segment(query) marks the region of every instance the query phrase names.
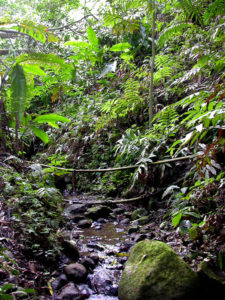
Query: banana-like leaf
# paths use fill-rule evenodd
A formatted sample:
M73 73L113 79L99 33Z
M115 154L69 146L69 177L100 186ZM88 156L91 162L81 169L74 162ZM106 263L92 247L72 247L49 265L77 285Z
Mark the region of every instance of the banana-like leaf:
M24 110L25 110L27 91L26 80L24 72L23 67L18 64L16 64L13 68L11 76L12 81L11 88L12 93L11 104L11 108L12 112L15 116L17 115L18 120L19 124L21 124L24 114Z
M120 43L116 44L110 48L110 51L116 51L114 52L124 51L132 47L131 44L127 43Z
M31 126L31 128L34 134L39 138L46 144L48 143L49 139L47 134L42 130L41 129L34 126Z
M33 120L33 122L40 123L54 123L58 121L63 122L71 122L71 120L65 117L58 115L54 113L51 114L41 115L37 117Z
M88 27L87 31L88 37L88 39L94 50L98 50L99 49L98 45L98 41L99 42L97 37L96 34L92 28L93 27Z

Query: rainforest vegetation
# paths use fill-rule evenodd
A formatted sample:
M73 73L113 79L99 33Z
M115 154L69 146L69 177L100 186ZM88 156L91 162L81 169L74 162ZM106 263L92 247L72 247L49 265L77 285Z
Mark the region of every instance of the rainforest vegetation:
M107 218L116 218L125 207L127 217L140 222L130 225L138 225L144 237L166 242L197 272L198 264L208 262L213 279L224 285L225 279L225 62L225 0L94 0L90 1L68 0L16 0L0 0L0 208L0 299L85 299L85 293L67 298L59 293L52 283L58 275L57 271L63 263L62 257L69 256L68 237L65 230L71 230L72 222L65 213L65 208L74 200L84 203L87 198L97 205L102 204L110 210L117 204L122 206L113 209ZM95 216L88 212L85 226L91 226ZM100 217L107 213L106 208Z

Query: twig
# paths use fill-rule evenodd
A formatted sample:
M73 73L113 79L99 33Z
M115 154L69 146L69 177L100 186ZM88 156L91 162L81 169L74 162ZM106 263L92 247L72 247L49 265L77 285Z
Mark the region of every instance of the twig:
M82 20L88 18L88 17L92 17L96 18L94 15L90 14L88 15L87 15L83 17L79 20L75 21L63 26L55 28L49 28L48 31L55 31L64 29L74 25L77 23L81 22Z

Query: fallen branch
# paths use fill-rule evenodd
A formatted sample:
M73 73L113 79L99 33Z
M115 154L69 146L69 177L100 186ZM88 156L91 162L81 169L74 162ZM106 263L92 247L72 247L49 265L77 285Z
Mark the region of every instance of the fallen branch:
M149 195L145 194L134 198L126 199L113 200L97 201L88 202L84 200L85 201L74 201L66 199L63 200L66 201L70 201L74 204L81 204L98 205L102 205L100 204L108 205L115 204L126 203L136 201L143 199L148 196L151 196Z
M133 165L121 167L112 168L100 169L72 169L59 167L51 166L43 164L38 164L44 167L57 169L59 170L63 170L69 172L85 172L89 173L96 172L110 172L122 170L135 169L141 166L137 164L135 165ZM188 156L175 158L164 160L153 162L149 162L148 165L156 165L168 163L173 162L186 160L195 158L199 155L195 154L194 155L190 155ZM33 162L27 161L26 162L30 164L34 164Z
M132 198L128 199L110 200L101 201L97 201L87 202L86 200L82 201L74 201L66 199L63 200L68 202L71 201L72 201L73 204L84 204L95 205L99 205L103 204L105 205L116 204L127 203L136 201L145 199L151 197L153 197L163 192L167 189L167 186L166 186L153 193L146 193L137 197ZM185 180L186 176L185 176L172 183L175 185Z

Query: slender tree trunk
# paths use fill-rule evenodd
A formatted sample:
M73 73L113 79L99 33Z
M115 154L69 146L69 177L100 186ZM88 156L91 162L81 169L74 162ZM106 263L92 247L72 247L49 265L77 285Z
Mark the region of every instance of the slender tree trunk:
M7 126L6 122L7 120L5 112L5 108L3 98L1 98L0 101L0 122L1 138L0 137L1 141L0 151L3 150L1 151L5 151L7 150L6 141L6 137L5 139L6 134Z
M154 74L155 58L155 36L156 22L156 18L157 14L156 9L155 0L153 2L153 16L152 33L152 51L151 68L150 86L149 91L149 128L153 127L152 126L153 114L153 78Z
M19 151L19 137L18 133L19 129L19 125L18 112L15 112L15 147L16 155L18 155Z

